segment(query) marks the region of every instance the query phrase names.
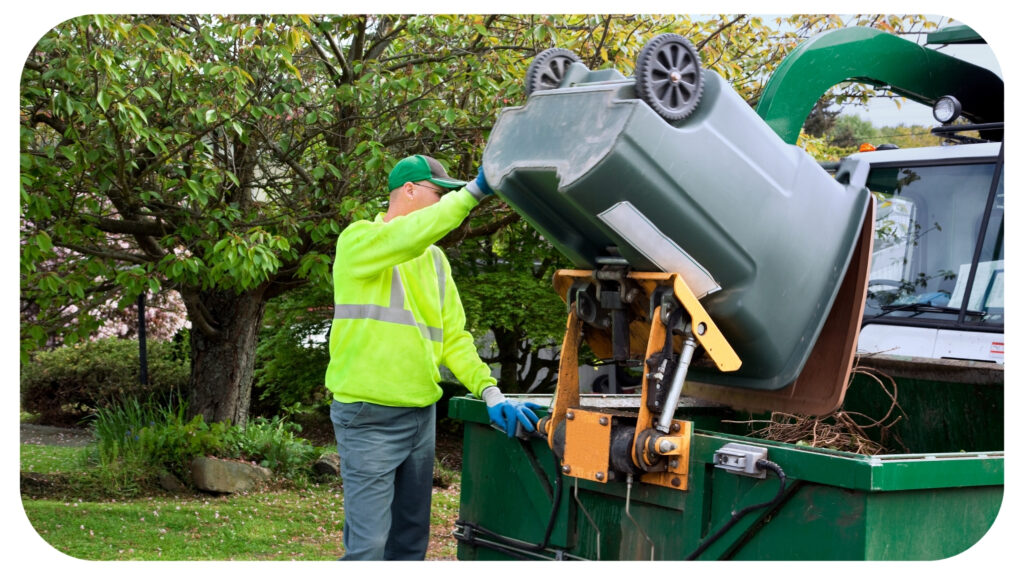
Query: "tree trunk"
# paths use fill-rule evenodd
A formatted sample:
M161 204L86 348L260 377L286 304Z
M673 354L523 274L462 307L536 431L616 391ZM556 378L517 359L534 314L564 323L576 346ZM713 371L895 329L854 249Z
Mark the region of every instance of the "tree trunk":
M507 393L520 393L523 388L518 378L519 364L520 359L518 354L519 340L518 333L513 329L492 328L492 332L495 338L495 343L498 349L497 360L500 364L499 387Z
M191 331L191 350L192 368L190 382L189 418L201 414L206 422L228 421L245 427L250 405L257 337L265 310L264 289L259 289L238 294L230 292L199 292L188 305L193 324Z

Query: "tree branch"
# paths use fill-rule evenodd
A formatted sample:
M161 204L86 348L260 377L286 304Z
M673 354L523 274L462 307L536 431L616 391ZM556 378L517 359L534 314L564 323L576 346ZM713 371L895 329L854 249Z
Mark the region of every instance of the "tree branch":
M110 233L121 234L153 236L162 236L166 234L166 230L162 223L108 218L96 216L89 214L81 214L84 221L102 231Z
M351 43L349 50L349 60L358 62L363 60L363 48L365 40L366 30L368 23L368 17L364 15L359 19L360 25Z
M340 85L346 78L351 76L347 61L342 53L338 48L330 32L326 30L321 31L325 37L335 56L342 66L342 71L339 71L330 61L326 53L319 44L311 39L311 43L319 56L331 74L335 79L335 84ZM316 26L319 30L319 25Z
M706 38L698 43L696 47L698 51L702 49L704 45L719 35L724 31L748 15L744 14L741 14L729 22L724 24L721 26Z
M593 59L591 60L590 67L596 69L600 64L600 60L601 50L608 36L612 19L611 15L606 15L604 23L604 30L601 38L596 47L595 47Z
M406 23L404 22L383 35L378 34L379 38L374 41L364 55L364 60L372 60L377 58L386 48L396 36L406 29Z
M126 252L119 252L103 250L74 244L70 244L58 241L54 241L54 246L61 247L83 255L92 256L100 258L126 262L143 265L155 260Z
M469 224L468 219L437 242L441 247L448 247L459 243L468 238L484 236L490 235L520 219L518 212L511 212L509 214L480 226L474 228Z
M311 187L317 187L313 179L300 164L290 157L274 142L264 133L262 129L257 126L256 129L264 141L274 153L277 158L284 162L290 167Z
M216 322L212 317L205 305L201 301L197 292L190 289L188 290L178 289L186 308L189 312L189 318L192 322L194 327L197 327L205 335L209 338L219 338L222 331L215 327Z

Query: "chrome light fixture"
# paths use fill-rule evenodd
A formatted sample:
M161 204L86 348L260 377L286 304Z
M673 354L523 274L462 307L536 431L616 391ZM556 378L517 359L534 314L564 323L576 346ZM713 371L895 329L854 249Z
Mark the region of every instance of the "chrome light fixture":
M944 125L948 125L954 121L960 116L962 109L961 103L955 97L946 95L937 100L933 107L933 115L935 119Z

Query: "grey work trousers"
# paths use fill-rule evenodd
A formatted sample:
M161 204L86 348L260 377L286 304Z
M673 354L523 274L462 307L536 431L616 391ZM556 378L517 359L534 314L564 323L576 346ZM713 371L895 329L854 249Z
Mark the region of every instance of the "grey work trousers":
M424 560L429 539L431 500L435 443L435 407L409 408L383 406L370 403L342 403L334 401L331 406L331 419L333 423L340 457L344 495L343 560Z

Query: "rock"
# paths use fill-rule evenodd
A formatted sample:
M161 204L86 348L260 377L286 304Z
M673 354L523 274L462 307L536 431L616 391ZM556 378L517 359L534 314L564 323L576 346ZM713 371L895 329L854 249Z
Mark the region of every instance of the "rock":
M336 477L340 475L340 458L337 452L328 452L323 455L314 463L313 468L314 472L320 476L331 476Z
M173 474L163 469L159 474L158 480L161 488L171 493L184 493L189 491L188 487L179 479Z
M191 467L193 480L196 487L201 490L216 493L233 493L250 490L260 483L268 480L273 476L271 471L258 465L234 461L223 460L207 457L198 457L192 461Z

